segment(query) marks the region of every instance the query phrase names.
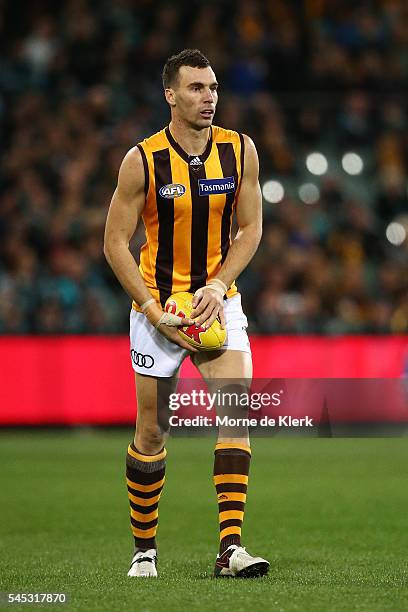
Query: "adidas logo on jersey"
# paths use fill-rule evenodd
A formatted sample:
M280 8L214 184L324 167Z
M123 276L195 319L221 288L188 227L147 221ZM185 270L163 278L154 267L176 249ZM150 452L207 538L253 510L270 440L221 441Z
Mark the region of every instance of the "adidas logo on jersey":
M194 166L198 166L202 165L203 162L201 161L199 157L195 156L189 163L189 165Z

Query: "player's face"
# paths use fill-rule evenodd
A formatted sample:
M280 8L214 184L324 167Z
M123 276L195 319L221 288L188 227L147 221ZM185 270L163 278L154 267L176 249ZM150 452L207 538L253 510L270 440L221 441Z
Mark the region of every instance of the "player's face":
M179 70L178 82L175 84L174 89L166 90L166 98L180 119L184 121L196 129L202 129L208 127L212 124L218 98L217 90L218 84L214 72L210 67L204 68L195 68L186 66L182 66Z

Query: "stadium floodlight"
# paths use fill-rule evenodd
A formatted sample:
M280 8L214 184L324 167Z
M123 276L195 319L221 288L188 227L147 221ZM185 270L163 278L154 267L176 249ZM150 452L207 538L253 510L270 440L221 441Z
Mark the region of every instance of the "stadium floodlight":
M318 152L313 152L308 155L306 159L306 166L310 173L320 176L326 173L328 169L328 162L326 157L322 153Z
M270 203L279 203L284 197L285 193L284 189L282 185L279 181L269 180L263 184L262 191L263 196L266 201Z
M318 187L312 183L305 183L300 186L298 191L299 197L305 204L314 204L319 201L320 196L320 192Z
M401 223L397 222L391 222L386 229L386 236L389 242L395 246L399 246L403 243L406 238L407 234L405 227Z
M363 158L362 160L361 156L354 152L348 152L343 155L342 160L342 166L344 171L350 175L359 175L363 171L364 165Z

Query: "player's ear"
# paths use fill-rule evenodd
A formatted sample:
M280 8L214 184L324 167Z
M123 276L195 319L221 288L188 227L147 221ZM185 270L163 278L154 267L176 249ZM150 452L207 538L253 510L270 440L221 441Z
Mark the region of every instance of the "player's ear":
M170 106L175 106L176 103L175 98L175 91L171 88L166 88L164 91L166 100Z

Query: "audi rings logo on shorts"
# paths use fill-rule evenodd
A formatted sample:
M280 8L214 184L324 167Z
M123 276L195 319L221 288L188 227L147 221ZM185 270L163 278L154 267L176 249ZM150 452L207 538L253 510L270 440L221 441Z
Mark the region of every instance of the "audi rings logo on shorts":
M136 366L148 369L152 368L154 364L154 358L150 355L146 355L136 352L133 348L131 351L131 357L132 361Z

